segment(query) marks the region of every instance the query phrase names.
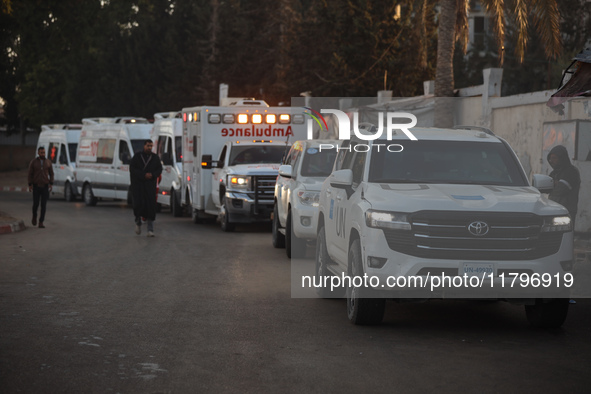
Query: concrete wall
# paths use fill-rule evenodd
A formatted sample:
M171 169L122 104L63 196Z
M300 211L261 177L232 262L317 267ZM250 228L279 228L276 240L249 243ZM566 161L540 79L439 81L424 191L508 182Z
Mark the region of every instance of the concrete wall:
M0 171L11 171L24 169L28 168L30 161L35 158L35 146L18 146L0 145Z
M526 94L504 97L486 97L482 95L459 99L455 115L456 123L488 127L497 135L507 140L516 152L525 170L530 178L535 173L548 174L551 170L546 159L547 151L553 146L559 143L570 145L559 140L549 141L547 137L545 146L544 129L549 127L550 122L560 122L559 124L575 124L576 120L591 121L591 98L572 100L566 103L563 116L547 107L546 102L555 91L544 91ZM591 161L574 160L574 132L570 143L573 147L571 160L581 173L581 185L576 226L576 232L591 232Z

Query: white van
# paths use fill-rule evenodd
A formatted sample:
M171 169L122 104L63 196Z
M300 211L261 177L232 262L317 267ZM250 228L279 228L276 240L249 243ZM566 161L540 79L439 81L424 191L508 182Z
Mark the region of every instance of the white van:
M145 118L129 117L122 117L118 118L92 118L84 119L76 161L76 189L88 206L96 205L99 198L126 200L130 205L131 201L129 165L134 154L143 150L144 140L149 139L152 126Z
M162 206L170 207L173 215L177 217L182 216L181 197L180 189L181 187L182 165L182 124L181 111L177 112L166 112L153 114L155 121L151 134L151 138L154 142L154 146L153 151L161 158L163 169L158 191L157 202Z
M74 174L75 170L76 154L82 126L81 124L52 124L48 125L43 125L37 144L37 152L40 147L44 147L46 152L46 156L52 161L54 173L54 182L52 190L52 195L62 195L66 201L73 201L77 194L74 185L75 179Z

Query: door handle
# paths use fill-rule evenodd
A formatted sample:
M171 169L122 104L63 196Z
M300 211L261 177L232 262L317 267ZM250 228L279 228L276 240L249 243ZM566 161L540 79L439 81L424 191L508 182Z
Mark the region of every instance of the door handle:
M340 195L336 197L337 202L338 201L341 201L342 199L342 195L341 197Z

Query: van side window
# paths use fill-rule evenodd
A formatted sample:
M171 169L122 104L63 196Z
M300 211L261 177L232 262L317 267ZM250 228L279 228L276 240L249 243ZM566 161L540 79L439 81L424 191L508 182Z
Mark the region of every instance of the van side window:
M58 152L59 148L59 144L57 143L51 142L48 149L46 153L47 153L46 157L50 159L53 164L57 163Z
M99 139L98 143L97 158L96 163L112 164L113 163L115 147L116 143L116 139Z
M59 164L68 165L68 162L66 148L65 144L61 144L59 156Z
M173 145L172 138L170 137L167 138L166 152L172 159L173 155Z
M161 160L165 150L166 136L161 136L158 138L157 145L157 153Z
M129 147L126 141L122 140L120 141L119 150L119 159L121 163L126 165L131 163L131 156Z
M180 136L176 136L175 139L176 161L177 163L181 163L182 161L182 137Z

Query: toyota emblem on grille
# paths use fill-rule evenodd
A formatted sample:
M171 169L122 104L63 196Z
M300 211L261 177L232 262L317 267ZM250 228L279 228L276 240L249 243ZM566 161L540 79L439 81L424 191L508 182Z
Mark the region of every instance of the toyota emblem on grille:
M468 225L468 230L472 235L477 236L483 236L487 234L489 230L489 227L487 223L480 221L476 221L471 223Z

